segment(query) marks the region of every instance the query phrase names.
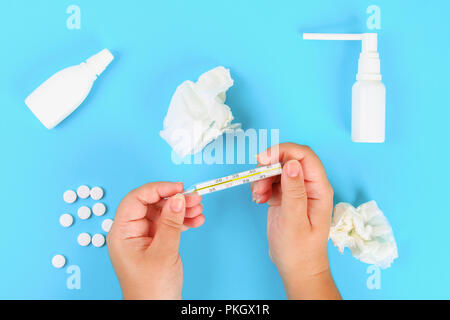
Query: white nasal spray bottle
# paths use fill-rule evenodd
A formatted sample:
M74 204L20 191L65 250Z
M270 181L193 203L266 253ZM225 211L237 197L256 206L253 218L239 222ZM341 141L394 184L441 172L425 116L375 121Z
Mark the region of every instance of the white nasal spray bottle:
M48 129L52 129L78 108L85 99L89 93L95 80L106 68L114 58L109 50L105 49L85 61L79 65L68 67L56 73L42 84L26 98L25 103L34 114Z
M303 39L310 40L362 40L362 50L359 58L358 67L358 73L356 77L356 81L352 89L352 141L356 142L371 143L381 143L385 141L385 87L381 80L379 55L377 51L377 33L349 34L334 34L312 33L303 33Z

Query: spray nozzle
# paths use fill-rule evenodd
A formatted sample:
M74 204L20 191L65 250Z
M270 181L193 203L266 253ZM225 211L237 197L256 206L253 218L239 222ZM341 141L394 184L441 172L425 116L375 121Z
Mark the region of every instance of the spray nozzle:
M309 33L303 33L303 39L308 40L358 40L362 41L362 47L358 67L357 80L381 80L379 56L377 50L377 34L375 33L347 34Z
M377 33L348 34L338 34L316 33L303 33L303 40L362 40L362 52L377 52Z

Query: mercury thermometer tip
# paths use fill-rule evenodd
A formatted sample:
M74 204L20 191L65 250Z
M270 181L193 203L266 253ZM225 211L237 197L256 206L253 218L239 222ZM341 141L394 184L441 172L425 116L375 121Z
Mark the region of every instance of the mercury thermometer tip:
M194 193L196 190L195 186L192 186L190 187L184 191L183 192L182 194L184 195Z

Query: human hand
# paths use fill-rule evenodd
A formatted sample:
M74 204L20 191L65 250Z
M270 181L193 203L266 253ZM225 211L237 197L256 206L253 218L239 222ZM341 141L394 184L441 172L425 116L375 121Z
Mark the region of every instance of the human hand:
M340 298L332 280L327 253L327 245L333 206L333 190L327 178L325 170L319 158L309 147L290 143L284 143L269 149L258 156L259 165L267 165L273 163L281 162L283 166L283 171L281 176L272 177L253 183L251 187L254 201L258 203L269 203L267 229L269 245L269 255L277 267L282 278L289 298Z
M182 264L179 252L180 235L182 231L201 226L204 222L205 218L202 213L201 196L196 195L182 196L183 183L161 182L147 184L130 192L122 201L118 207L112 228L107 237L108 249L111 260L122 289L124 299L181 299L183 276Z

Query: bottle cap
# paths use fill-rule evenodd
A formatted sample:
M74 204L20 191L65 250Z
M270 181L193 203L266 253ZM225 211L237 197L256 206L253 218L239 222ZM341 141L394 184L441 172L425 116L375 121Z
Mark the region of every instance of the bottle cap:
M112 61L114 57L108 49L105 49L86 60L87 66L90 69L98 76L101 74Z

